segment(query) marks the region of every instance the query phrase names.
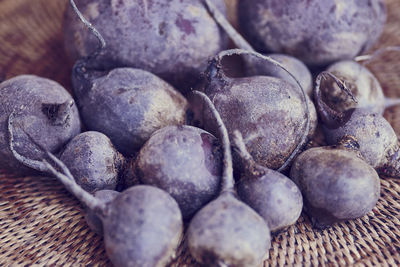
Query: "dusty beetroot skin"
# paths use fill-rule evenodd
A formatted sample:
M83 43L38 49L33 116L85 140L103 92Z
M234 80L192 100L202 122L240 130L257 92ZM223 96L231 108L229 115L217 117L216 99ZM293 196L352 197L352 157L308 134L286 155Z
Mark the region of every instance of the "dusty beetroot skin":
M282 54L268 54L268 56L277 61L287 68L296 78L309 96L312 97L313 81L311 73L305 64L296 58L288 55ZM248 76L252 76L261 75L270 76L282 79L292 83L295 87L297 84L289 74L278 67L271 64L266 64L265 62L255 61L250 62L257 65L256 66L248 69L250 70L245 72Z
M227 39L207 11L201 0L172 0L168 1L162 0L141 1L129 0L77 0L77 6L83 14L104 37L107 45L102 54L94 63L98 68L109 69L116 67L132 67L147 70L166 80L180 90L186 90L197 81L200 72L204 70L208 58L227 47ZM90 31L80 22L70 6L65 13L64 27L65 47L72 61L90 55L97 46L97 41ZM213 0L225 14L226 8L223 0Z
M357 100L357 104L344 92L339 88L335 82L329 84L325 82L326 86L322 86L321 89L323 92L325 101L331 106L335 106L335 109L342 112L348 109L355 108L364 108L369 110L373 113L383 113L385 106L385 99L382 88L379 82L376 78L367 68L356 62L351 60L345 60L333 64L326 70L333 74L338 78L345 82L347 86Z
M76 181L81 187L87 191L92 193L98 190L108 189L115 190L123 171L125 160L121 153L117 151L107 136L99 132L89 131L78 135L71 140L61 154L60 158L70 170Z
M211 63L206 73L207 78L204 92L210 97L225 123L230 135L237 129L241 132L247 149L257 163L268 168L277 169L283 165L298 145L304 134L307 116L304 98L299 88L287 81L273 77L263 76L241 77L237 78L229 77L224 71L223 61L217 55ZM315 108L307 95L310 113L310 130L308 136L312 136L316 128L317 120ZM209 112L203 108L203 121L205 129L214 134L217 130Z
M358 150L359 146L354 137L347 136L340 145L329 147L318 147L307 150L298 156L293 163L290 174L291 179L298 185L303 195L305 208L306 212L311 216L316 226L322 228L327 227L337 222L361 217L368 213L376 204L380 195L380 182L379 177L375 170L362 159Z
M391 126L381 114L375 113L371 113L370 110L358 108L347 111L348 119L337 127L330 127L330 125L324 124L323 127L324 133L328 144L334 144L341 140L345 135L351 135L358 139L360 146L360 151L368 164L369 164L383 174L395 177L400 177L400 148L398 139L396 134Z
M386 20L386 9L384 0L358 1L341 0L337 1L325 0L302 0L298 1L284 0L240 0L238 4L239 20L240 27L251 44L259 51L289 54L295 56L308 65L320 66L329 64L342 59L350 59L364 52L374 44L383 30L383 26Z
M165 266L171 259L174 255L181 239L183 231L183 226L182 217L178 206L176 202L169 194L162 190L155 187L142 185L129 188L117 196L107 204L106 216L102 217L105 247L108 256L115 266Z
M80 65L78 61L74 68L73 77L73 85L82 119L89 130L98 131L107 135L118 150L125 155L131 155L138 151L142 145L146 142L153 132L168 125L179 125L185 123L188 104L185 98L169 84L151 73L143 70L130 68L119 68L109 71L99 72L88 69Z
M261 215L268 225L271 231L276 231L286 227L295 223L301 214L303 203L301 192L294 182L284 175L276 171L266 168L255 163L253 159L246 149L241 134L235 130L233 142L235 148L233 151L241 159L240 170L240 178L236 184L237 191L240 199L254 209L260 215Z
M156 131L144 145L141 149L136 159L135 173L137 178L141 183L156 186L170 193L175 199L179 205L184 219L188 219L197 211L217 196L220 190L222 170L222 156L220 144L217 138L205 131L195 127L183 125L185 126L168 126Z
M376 169L380 173L390 176L396 177L400 177L400 147L397 135L389 123L381 114L372 112L369 108L351 108L341 112L334 106L329 106L323 99L321 88L321 79L327 75L331 76L341 91L351 94L350 89L346 87L344 83L328 72L324 72L317 76L314 92L315 100L318 112L322 121L322 127L328 144L335 144L347 136L354 136L359 144L361 153L366 162ZM352 99L349 95L346 99Z
M15 159L9 147L9 137L7 127L10 114L14 113L14 123L15 131L14 135L15 143L15 149L21 154L30 158L36 159L44 156L35 147L24 131L30 135L38 143L51 152L58 152L66 143L80 132L81 126L78 110L72 97L61 85L51 80L32 75L21 75L0 83L0 99L2 112L0 114L0 168L8 171L22 174L34 171L24 166Z

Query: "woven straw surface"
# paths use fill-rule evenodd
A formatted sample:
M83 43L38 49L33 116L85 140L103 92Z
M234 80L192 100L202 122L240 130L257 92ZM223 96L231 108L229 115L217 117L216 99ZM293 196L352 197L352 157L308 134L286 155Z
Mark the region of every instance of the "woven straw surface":
M43 177L14 177L0 171L0 230L0 266L30 266L34 265L43 266L111 265L105 253L102 238L92 232L85 223L81 206L77 200L64 189L62 185L53 178ZM334 266L400 266L400 179L381 177L382 188L380 200L372 212L362 218L338 224L327 230L321 231L313 229L307 216L303 215L295 225L274 236L271 249L267 251L268 259L264 264L274 266L311 266L323 265ZM31 73L51 78L70 88L69 80L71 65L67 60L63 49L61 27L62 16L67 0L0 0L0 74L7 78L24 73ZM383 85L387 96L400 96L400 54L389 53L373 62L370 66ZM400 0L388 0L389 20L379 44L374 49L389 45L400 45ZM198 266L189 255L183 242L172 266ZM400 108L392 108L384 113L400 135Z

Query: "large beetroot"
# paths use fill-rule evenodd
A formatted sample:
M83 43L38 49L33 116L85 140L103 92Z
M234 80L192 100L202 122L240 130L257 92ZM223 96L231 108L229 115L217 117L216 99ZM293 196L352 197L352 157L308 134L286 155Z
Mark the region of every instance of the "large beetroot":
M117 67L131 67L143 69L153 73L169 82L179 89L186 90L197 81L200 72L205 68L207 59L227 47L227 39L208 13L201 0L190 0L186 1L176 0L169 1L161 0L144 1L126 0L122 1L90 0L78 0L77 6L93 25L104 37L107 45L102 54L95 61L96 67L109 69ZM96 39L79 20L70 6L65 13L64 27L65 45L70 58L74 60L90 55L96 45ZM223 13L226 8L223 0L214 0Z
M273 77L263 76L241 77L231 77L225 72L224 59L234 55L238 55L258 57L263 60L272 62L284 69L282 65L270 58L254 52L236 49L221 52L211 61L206 73L207 77L204 91L212 100L225 123L230 134L237 129L242 133L246 147L257 163L272 169L285 168L291 159L299 150L313 133L317 122L315 108L305 92L287 81ZM216 133L216 126L210 117L210 113L204 108L203 114L204 128L213 133Z
M78 63L75 66L73 75L74 89L78 99L78 103L82 118L88 129L101 132L107 135L119 151L126 155L131 155L141 147L153 132L168 125L184 124L188 105L186 99L170 85L151 73L140 69L124 68L119 68L106 72L98 72L87 69Z
M322 228L330 226L334 223L346 220L358 218L370 212L376 204L380 195L380 182L379 177L375 170L364 161L360 155L359 150L359 145L354 137L345 136L338 145L327 147L318 147L307 150L298 156L293 163L290 174L291 179L298 185L303 195L305 210L312 218L316 226Z
M351 59L367 50L375 43L382 31L386 18L385 0L359 1L337 0L301 0L297 1L285 0L240 0L238 6L240 28L242 29L246 36L258 51L268 51L293 55L309 65L326 65L342 59Z

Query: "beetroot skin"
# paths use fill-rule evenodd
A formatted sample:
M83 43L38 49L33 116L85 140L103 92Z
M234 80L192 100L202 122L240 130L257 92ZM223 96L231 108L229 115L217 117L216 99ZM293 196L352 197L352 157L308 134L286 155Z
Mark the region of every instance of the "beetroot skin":
M116 67L131 67L143 69L151 72L171 83L177 88L186 90L197 80L200 72L204 70L208 58L227 47L227 39L207 11L201 0L171 0L167 1L163 0L141 1L130 0L120 1L114 0L110 1L102 0L78 0L76 5L83 14L103 36L107 44L101 56L96 59L95 65L100 68L110 69ZM65 14L64 27L65 44L69 57L73 60L90 55L97 46L97 41L90 31L80 21L70 6ZM225 13L226 9L223 0L214 0L216 5Z
M300 0L296 1L286 0L240 0L238 6L240 27L249 41L258 51L290 54L298 58L308 65L320 66L329 64L340 59L350 59L362 53L372 46L381 34L386 18L386 10L384 0L360 1L336 0Z
M78 99L79 109L84 122L89 130L98 131L107 135L118 150L125 155L133 155L147 141L153 132L168 125L179 125L185 123L188 104L185 98L170 85L152 73L143 70L130 68L118 68L108 72L97 72L80 66L78 61L74 69L73 78L74 91Z
M217 196L220 189L222 170L222 156L220 144L214 136L203 130L195 127L186 126L169 126L159 130L153 134L141 149L136 160L136 173L138 178L142 183L158 187L168 192L175 198L181 209L184 218L189 218L197 211Z
M272 169L276 169L283 165L297 145L302 136L300 129L304 127L306 119L304 104L301 94L296 87L286 81L272 77L262 76L254 76L252 77L239 78L231 79L233 78L224 77L207 87L206 92L210 97L218 110L227 127L230 134L237 129L241 130L247 148L257 163ZM212 133L215 133L215 128L208 112L204 112L204 120L205 128ZM311 127L310 136L314 133L316 125L316 112L310 100L306 99L310 102L311 120Z
M36 159L41 157L43 153L39 153L26 134L27 133L46 149L54 153L59 151L67 142L75 136L80 133L81 127L78 110L72 97L61 85L54 81L36 76L32 75L21 75L5 81L0 84L0 99L2 112L0 114L0 168L9 171L19 173L28 173L33 171L25 167L14 158L9 146L9 137L7 127L9 117L13 112L15 148L19 153L30 158Z
M296 183L302 192L306 211L311 217L316 227L324 228L340 221L358 218L363 216L372 210L379 198L380 194L380 180L376 171L363 160L358 150L359 144L353 141L355 137L347 137L341 141L342 143L336 146L326 147L318 147L307 150L298 156L295 160L292 166L290 176L292 180Z
M92 193L98 190L108 189L115 190L119 181L120 176L122 176L125 160L123 156L116 150L108 137L101 133L93 131L88 131L78 135L69 142L64 150L61 154L60 158L70 170L76 181L81 187L87 191Z

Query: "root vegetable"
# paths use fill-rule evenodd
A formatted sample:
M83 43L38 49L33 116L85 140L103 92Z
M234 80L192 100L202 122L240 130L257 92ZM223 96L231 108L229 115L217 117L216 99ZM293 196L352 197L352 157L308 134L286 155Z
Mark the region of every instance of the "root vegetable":
M109 70L118 67L129 67L142 69L151 72L172 84L182 91L186 91L198 81L200 73L205 68L207 59L222 50L227 48L227 38L208 13L200 0L183 1L179 0L166 1L162 0L142 1L128 0L120 1L114 0L110 1L102 0L78 0L77 6L93 25L104 37L107 44L102 53L92 62L96 68ZM77 18L72 5L65 12L64 26L65 46L69 56L73 60L90 55L97 42L90 33ZM223 0L213 0L223 13L227 11Z
M377 202L380 194L380 182L379 177L375 170L364 161L362 160L358 150L359 146L356 139L350 136L346 136L338 146L312 148L302 153L295 159L290 172L290 177L298 186L303 194L305 210L311 216L315 226L322 228L327 227L337 222L361 217L365 215L373 209Z
M71 140L61 154L59 159L69 168L77 183L85 190L91 193L93 193L98 190L108 189L115 190L122 174L125 163L124 157L116 150L108 137L101 133L92 131L88 131L78 135Z
M224 70L224 58L235 55L252 56L273 63L285 70L283 66L274 60L255 52L236 49L224 51L219 54L211 61L206 73L207 77L204 91L212 100L231 134L236 129L242 133L247 148L258 164L273 169L283 170L290 164L291 160L298 152L315 130L317 121L315 110L311 101L305 93L286 81L274 77L260 76L234 78L227 76ZM210 113L206 109L203 113L204 128L214 134L217 128L214 122L210 117Z
M184 220L190 218L198 210L212 200L218 195L220 188L222 169L222 155L220 145L217 138L205 131L195 127L189 126L168 126L155 132L141 149L136 159L135 170L136 177L141 183L158 187L171 194L180 206Z
M290 54L298 58L308 65L319 66L327 65L339 60L352 58L364 52L374 44L382 32L386 17L386 8L384 0L360 1L354 1L340 0L336 1L324 0L303 0L294 2L287 0L262 0L248 1L242 0L238 2L239 24L245 35L258 51Z
M14 122L19 125L27 132L33 136L41 145L51 152L56 153L68 142L81 131L81 123L79 117L78 110L72 97L61 85L54 81L36 76L32 75L20 75L0 83L0 99L2 112L0 114L0 155L2 159L0 162L0 168L12 172L25 175L34 171L27 168L14 158L9 146L7 125L9 116L13 113ZM26 137L25 133L17 130L14 135L15 143L15 149L24 156L36 159L42 156L41 152L36 149Z

